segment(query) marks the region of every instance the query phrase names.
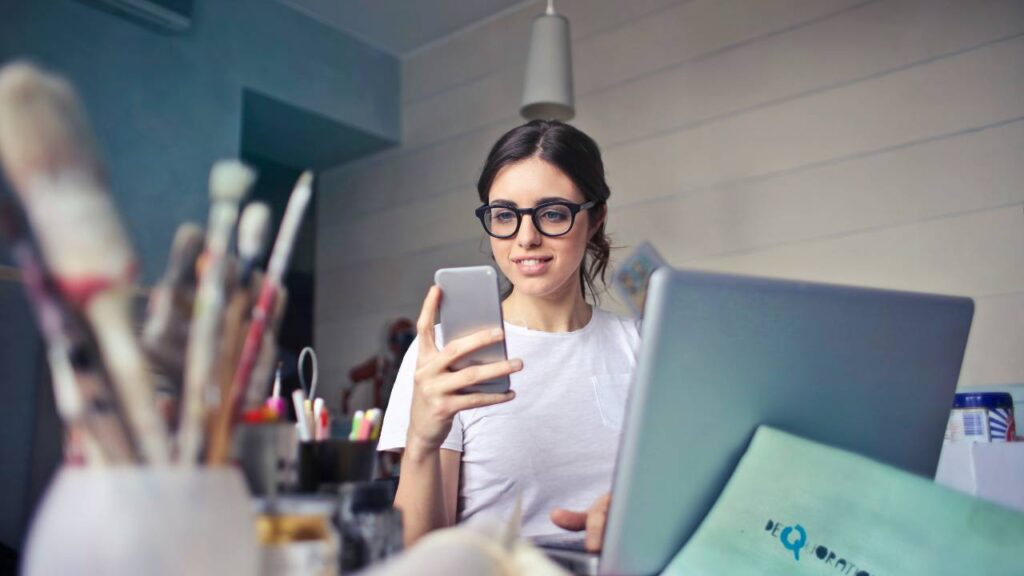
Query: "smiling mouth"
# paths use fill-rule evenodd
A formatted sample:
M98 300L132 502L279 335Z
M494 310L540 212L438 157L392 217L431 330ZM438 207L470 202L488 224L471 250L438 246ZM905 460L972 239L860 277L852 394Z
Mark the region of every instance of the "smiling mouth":
M512 262L518 265L533 266L548 262L552 260L552 257L530 257L528 258L516 258L512 259Z

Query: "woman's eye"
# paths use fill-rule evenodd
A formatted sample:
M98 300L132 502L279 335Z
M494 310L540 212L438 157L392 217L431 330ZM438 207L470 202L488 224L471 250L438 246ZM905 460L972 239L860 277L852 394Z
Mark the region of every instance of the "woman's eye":
M554 222L560 222L567 218L567 215L562 211L552 209L554 210L546 210L541 214L541 218L547 221Z
M515 215L512 211L506 210L502 210L493 212L492 216L493 220L497 222L504 223L510 222L515 220Z

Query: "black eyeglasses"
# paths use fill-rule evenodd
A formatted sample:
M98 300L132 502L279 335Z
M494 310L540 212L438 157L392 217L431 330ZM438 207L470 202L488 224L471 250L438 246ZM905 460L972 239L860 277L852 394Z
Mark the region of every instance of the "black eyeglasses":
M476 209L475 213L487 233L495 238L504 239L511 238L519 232L523 215L530 215L536 229L544 236L557 237L567 234L572 228L577 214L582 210L589 209L596 205L597 201L590 201L583 204L578 204L565 201L548 201L531 208L515 208L503 205L483 205Z

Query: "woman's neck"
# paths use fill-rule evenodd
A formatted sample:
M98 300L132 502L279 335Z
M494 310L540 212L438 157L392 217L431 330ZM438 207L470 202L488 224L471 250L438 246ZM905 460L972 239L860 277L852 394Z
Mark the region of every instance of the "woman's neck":
M504 319L511 324L546 332L569 332L581 329L591 320L592 308L586 301L577 285L575 290L570 290L562 294L540 297L521 294L514 290L502 304Z

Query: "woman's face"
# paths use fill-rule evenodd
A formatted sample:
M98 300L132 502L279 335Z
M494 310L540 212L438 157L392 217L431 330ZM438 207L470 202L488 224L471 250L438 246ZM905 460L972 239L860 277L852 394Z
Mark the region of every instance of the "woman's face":
M540 234L530 216L524 215L518 232L515 236L505 239L490 237L491 246L496 263L513 285L516 294L540 297L562 296L567 291L580 291L578 271L584 257L591 227L590 217L585 209L576 214L575 222L568 234L552 238ZM499 171L491 186L488 201L490 205L503 204L518 208L532 208L544 201L561 200L579 204L587 202L582 193L576 190L570 178L553 165L537 157L532 157L506 166Z

